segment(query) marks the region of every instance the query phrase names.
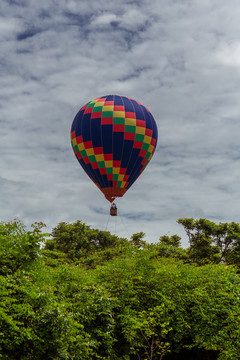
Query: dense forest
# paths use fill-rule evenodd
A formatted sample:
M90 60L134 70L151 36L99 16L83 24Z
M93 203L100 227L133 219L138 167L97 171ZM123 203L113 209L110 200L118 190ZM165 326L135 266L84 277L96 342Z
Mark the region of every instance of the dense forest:
M147 243L144 239L145 234L141 232L132 235L130 239L121 238L104 231L93 229L81 221L70 223L61 223L53 229L51 234L44 234L44 223L35 223L29 231L20 220L0 224L0 359L7 360L51 360L73 359L86 360L96 359L109 360L146 360L209 359L230 360L240 359L240 277L239 273L240 257L240 225L236 223L224 223L216 224L208 220L186 218L177 220L185 229L189 242L188 248L181 247L181 238L177 235L170 236L162 235L156 243Z

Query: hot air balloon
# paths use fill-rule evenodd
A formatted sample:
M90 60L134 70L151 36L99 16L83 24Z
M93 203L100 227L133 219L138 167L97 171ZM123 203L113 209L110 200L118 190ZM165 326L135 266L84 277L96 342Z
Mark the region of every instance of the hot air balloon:
M135 181L146 167L153 155L156 147L158 135L156 123L153 116L148 109L139 102L127 97L118 95L108 95L92 100L83 106L74 118L71 129L71 141L74 152L83 169L111 203L118 197L122 197Z

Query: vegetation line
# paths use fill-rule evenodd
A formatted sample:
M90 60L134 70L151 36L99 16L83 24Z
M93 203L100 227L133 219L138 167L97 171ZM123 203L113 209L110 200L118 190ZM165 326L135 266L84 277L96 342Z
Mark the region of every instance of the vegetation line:
M179 235L160 236L158 243L147 243L144 239L145 234L141 232L132 235L130 239L117 237L109 232L91 228L79 220L71 224L62 222L52 230L51 236L43 233L44 223L35 223L29 231L19 219L8 223L0 223L0 359L9 360L43 360L47 359L60 360L136 360L177 360L181 359L222 360L240 359L240 280L239 276L240 254L240 225L236 223L223 223L217 224L205 219L197 220L187 218L177 220L184 227L189 239L189 248L182 248Z

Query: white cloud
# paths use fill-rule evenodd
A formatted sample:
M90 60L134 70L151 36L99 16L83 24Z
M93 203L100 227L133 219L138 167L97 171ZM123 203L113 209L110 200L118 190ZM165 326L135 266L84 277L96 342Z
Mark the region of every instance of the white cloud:
M124 28L133 31L143 31L147 25L151 23L152 19L152 16L148 16L148 12L144 13L140 7L140 9L132 8L124 13L122 17L120 19L120 25Z
M19 217L27 223L42 220L46 222L49 228L59 221L72 221L80 219L95 227L106 228L109 206L100 192L84 173L75 159L70 145L69 134L72 120L81 106L93 98L110 93L119 93L139 100L151 110L157 120L159 129L159 144L156 154L145 171L124 198L119 199L119 210L128 230L121 226L121 218L117 219L119 232L128 233L143 231L147 233L149 239L156 239L164 233L181 233L181 227L175 223L178 217L205 217L217 221L238 221L239 196L238 181L240 175L239 158L239 60L240 56L239 35L239 15L240 5L237 0L179 1L141 1L137 2L71 1L12 2L3 0L0 5L3 18L0 24L1 54L0 59L2 70L0 93L1 159L1 202L0 219ZM110 218L109 226L115 231L115 225Z
M236 42L238 43L228 44L222 44L219 48L216 53L216 60L221 64L228 66L232 66L237 68L240 67L240 42Z
M18 20L13 18L7 19L1 16L0 19L0 31L2 39L9 40L9 38L12 38L20 28Z
M118 15L109 13L105 13L103 14L102 14L93 18L92 20L92 24L95 26L108 25L117 20L117 16Z

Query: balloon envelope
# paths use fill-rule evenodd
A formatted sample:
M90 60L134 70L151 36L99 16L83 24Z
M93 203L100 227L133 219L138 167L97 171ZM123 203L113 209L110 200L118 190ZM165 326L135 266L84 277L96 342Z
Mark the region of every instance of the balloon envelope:
M156 123L150 111L139 102L125 96L113 95L109 95L94 99L81 108L74 119L71 130L71 139L73 150L79 162L87 174L103 193L107 199L111 202L117 197L122 197L143 171L153 156L156 147L158 135Z

